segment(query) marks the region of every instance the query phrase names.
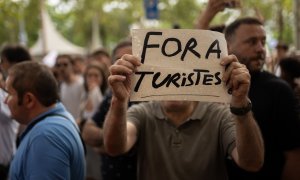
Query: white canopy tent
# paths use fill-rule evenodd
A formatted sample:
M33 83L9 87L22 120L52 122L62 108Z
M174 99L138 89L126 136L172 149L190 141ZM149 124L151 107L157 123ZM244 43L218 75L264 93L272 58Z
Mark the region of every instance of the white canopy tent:
M48 54L48 53L52 53L54 52L58 54L83 54L87 51L83 48L73 44L63 37L56 29L53 23L50 18L49 14L46 11L42 2L41 9L41 15L42 27L39 32L39 37L37 41L30 49L31 54L34 56L44 56Z

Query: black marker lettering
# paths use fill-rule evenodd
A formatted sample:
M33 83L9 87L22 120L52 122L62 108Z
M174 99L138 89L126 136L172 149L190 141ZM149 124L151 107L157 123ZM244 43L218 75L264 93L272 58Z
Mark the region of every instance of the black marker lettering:
M163 55L168 56L166 57L171 57L176 55L183 50L181 48L181 43L178 39L174 38L169 38L165 40L162 46L162 49L161 50ZM167 54L166 51L166 46L169 41L173 41L177 43L177 49L174 53L170 54Z
M146 54L146 49L149 48L159 48L159 44L148 44L149 39L151 35L162 35L162 32L148 32L145 37L143 48L143 50L141 56L141 63L144 63Z
M209 70L197 69L192 70L197 73L197 78L195 84L196 85L198 85L200 81L201 76L201 72L207 72L208 74Z
M161 74L162 73L159 72L155 73L155 74L153 78L152 85L152 87L156 89L162 86L170 79L171 75L172 74L168 74L166 78L161 82L158 84L156 82L159 77Z
M219 45L219 41L217 40L215 40L211 45L208 50L205 57L207 60L211 52L212 53L217 53L217 57L219 60L221 52ZM217 47L216 48L218 49L213 49L216 45Z
M213 75L209 74L204 74L203 83L203 85L212 85L211 81L213 80Z
M196 57L201 58L201 55L196 51L193 49L197 46L197 42L196 39L192 38L187 42L187 43L184 50L182 55L181 57L181 61L184 61L184 59L188 50L196 56Z
M188 78L189 84L184 85L186 86L190 86L194 84L194 82L192 78L192 77L194 74L195 73L190 73L188 76Z
M174 73L176 74L172 75L168 82L167 81L166 87L169 87L171 83L175 85L177 88L181 86L176 82L180 79L181 76L180 73Z
M138 71L140 72L135 72L135 74L139 75L140 74L141 75L137 83L136 84L135 88L134 89L135 92L138 92L140 86L142 81L144 78L146 74L154 74L154 72L146 72Z
M216 72L218 73L215 73L215 79L217 79L217 82L215 82L215 86L216 85L222 84L220 83L222 82L220 77L219 77L221 73L220 72Z
M186 76L186 73L184 73L182 74L183 80L182 78L181 86L185 86L186 80L188 78L184 77Z

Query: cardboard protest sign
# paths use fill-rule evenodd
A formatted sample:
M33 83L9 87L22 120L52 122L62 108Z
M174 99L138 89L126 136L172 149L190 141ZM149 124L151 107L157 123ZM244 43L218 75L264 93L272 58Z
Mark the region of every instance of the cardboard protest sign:
M201 30L172 29L168 30L155 30L137 29L132 31L133 54L141 59L142 64L133 76L131 86L132 90L130 100L135 101L164 100L182 100L199 101L222 102L229 102L230 96L227 92L226 86L221 80L225 69L220 64L220 59L228 54L227 49L226 41L223 34L216 32Z

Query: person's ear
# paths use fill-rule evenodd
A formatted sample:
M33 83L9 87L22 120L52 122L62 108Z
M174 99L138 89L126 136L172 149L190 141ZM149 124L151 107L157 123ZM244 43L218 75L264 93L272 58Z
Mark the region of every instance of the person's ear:
M35 96L33 96L35 95L29 92L28 92L26 93L25 94L23 100L23 104L28 108L32 108L36 103L37 100Z

